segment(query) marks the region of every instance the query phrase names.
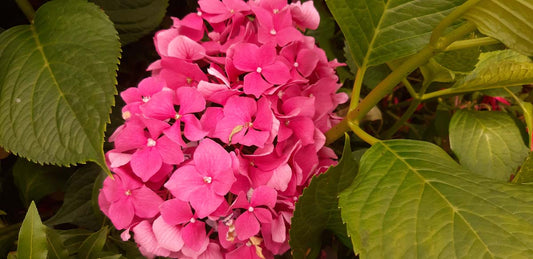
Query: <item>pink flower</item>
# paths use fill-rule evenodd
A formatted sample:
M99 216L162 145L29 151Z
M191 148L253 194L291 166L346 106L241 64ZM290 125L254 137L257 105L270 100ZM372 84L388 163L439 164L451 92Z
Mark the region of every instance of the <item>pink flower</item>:
M270 223L272 220L272 213L268 210L273 208L276 202L277 192L273 189L265 186L261 186L255 189L254 188L250 199L247 198L247 194L241 192L230 208L241 208L246 210L235 220L235 230L239 240L245 240L259 233L260 229L260 223Z
M202 129L199 120L195 117L193 113L202 112L205 108L206 102L202 95L194 88L190 87L181 87L174 91L162 91L154 95L151 100L142 106L141 109L144 115L148 117L160 120L174 120L173 124L169 129L165 129L165 133L169 138L183 146L185 145L181 136L182 121L184 125L184 134L186 138L194 142L201 139L207 134ZM178 111L177 112L175 106L179 106Z
M303 29L310 29L315 30L319 27L320 18L319 14L313 4L313 1L308 1L301 4L300 2L292 3L290 5L290 10L294 21L296 25Z
M99 203L101 207L108 207L108 210L104 210L104 212L111 220L117 229L125 229L130 226L135 216L142 218L151 218L155 216L159 213L159 205L164 201L157 194L137 180L131 177L126 173L119 174L115 174L113 179L109 177L105 179L104 183L99 195Z
M266 90L276 84L278 85L286 83L290 78L289 69L283 62L279 60L276 51L275 46L271 44L266 44L259 47L257 45L249 43L242 43L233 46L233 49L239 50L234 52L233 59L233 63L237 69L247 72L252 72L245 75L244 80L244 92L258 97Z
M122 152L134 149L130 162L133 172L144 181L147 181L158 172L164 163L169 164L178 164L182 162L184 157L180 146L166 136L156 137L160 134L151 134L145 131L145 127L138 120L130 120L118 135L115 140L115 151Z
M181 200L190 202L191 206L195 209L197 216L201 218L205 217L216 210L224 202L224 197L229 191L235 179L231 165L231 157L220 145L209 139L204 139L198 146L194 153L192 163L184 165L178 168L164 186L176 197Z
M202 253L205 249L204 244L209 241L205 229L205 224L197 215L193 214L189 205L189 204L178 199L172 199L164 202L161 206L161 214L166 224L173 226L179 225L181 227L176 227L177 231L171 235L167 235L163 241L168 242L176 249L180 250L184 245L197 253ZM162 229L158 229L158 232L164 232L169 230ZM177 242L181 238L183 242Z
M270 109L270 103L267 99L263 98L256 102L253 98L233 96L228 99L223 109L224 117L217 124L213 136L218 138L227 144L238 143L248 146L254 146L263 147L269 138L273 123L273 115Z
M222 2L218 0L199 0L198 3L202 11L206 13L205 19L211 23L217 23L222 22L238 14L242 15L249 12L250 8L245 2L238 0L222 0Z

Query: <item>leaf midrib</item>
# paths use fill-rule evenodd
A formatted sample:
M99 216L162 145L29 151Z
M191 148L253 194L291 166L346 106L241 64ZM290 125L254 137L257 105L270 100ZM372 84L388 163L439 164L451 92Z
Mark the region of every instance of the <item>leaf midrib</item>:
M466 219L446 197L436 188L429 182L414 168L397 153L393 150L387 145L382 142L378 142L381 145L392 154L400 161L404 163L416 176L421 179L424 184L428 186L444 200L452 210L454 214L458 215L465 223L471 231L478 239L494 259L495 255L492 252L487 245L470 224Z
M82 130L87 139L91 140L91 137L83 125L78 117L78 115L73 108L71 104L68 100L64 95L63 91L62 91L54 73L51 68L46 55L44 52L43 45L40 41L39 36L37 32L34 24L30 25L30 29L32 33L32 37L34 38L38 49L44 62L44 67L49 73L53 80L53 84L56 88L56 89L59 94L60 99L64 100L68 107L70 111L74 116L78 125ZM36 128L34 124L33 113L33 105L32 105L31 118L31 122L32 126L35 136L37 136L35 130ZM99 149L92 141L88 141L93 149L97 155ZM32 90L32 102L33 104L33 100L34 92L37 82L34 83Z

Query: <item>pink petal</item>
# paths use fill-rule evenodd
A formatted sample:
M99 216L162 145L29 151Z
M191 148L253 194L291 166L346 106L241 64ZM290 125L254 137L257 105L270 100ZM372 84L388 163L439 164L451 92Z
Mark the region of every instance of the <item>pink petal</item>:
M286 116L303 116L313 118L315 111L315 98L313 97L299 96L295 96L284 101L282 106L282 110Z
M301 4L298 2L290 4L290 9L294 22L300 27L304 29L308 29L315 30L319 27L320 17L318 12L314 6L312 1L308 1Z
M259 98L262 93L266 90L272 86L269 82L265 81L259 73L255 72L251 72L244 77L244 84L243 89L246 94L251 94L258 98ZM286 73L288 74L288 70ZM287 79L288 81L288 76Z
M193 216L193 214L189 204L185 202L178 199L171 199L166 201L165 201L160 205L161 215L167 224L174 225L184 224L190 220Z
M129 150L136 149L145 145L147 141L147 137L145 135L144 129L144 125L134 121L129 120L125 124L120 133L116 136L115 141L115 149L119 152L127 151Z
M268 186L282 192L286 190L289 182L292 176L292 170L289 165L285 164L284 165L279 167L275 169L272 175L272 176L268 182L267 185Z
M181 87L176 90L176 94L178 102L180 106L179 110L179 114L182 115L190 113L200 112L205 109L206 102L204 98L199 91L194 88L188 87Z
M284 46L292 42L301 41L303 37L302 33L300 31L293 27L287 27L277 32L276 37L276 41L279 46Z
M258 221L254 215L248 211L246 211L238 217L235 221L235 231L239 240L246 240L251 237L259 233L260 227L260 225Z
M135 103L133 102L138 102L142 101L142 97L137 87L131 87L125 90L120 93L121 98L125 101L126 104Z
M205 52L205 48L199 44L195 41L185 36L179 35L174 38L168 45L168 56L174 57L186 60L198 60L204 58L206 54Z
M257 110L257 106L256 102L253 98L245 97L234 96L229 98L224 107L224 116L231 116L233 121L234 119L236 123L247 122L251 122L252 116L254 116Z
M131 154L116 152L111 152L114 150L107 152L106 155L110 163L110 167L113 168L119 167L124 165L128 163L131 159Z
M181 129L181 123L182 122L178 121L173 124L173 125L166 129L164 131L165 136L169 138L171 140L175 142L181 146L184 147L186 146L186 143L183 141Z
M193 165L183 165L177 169L164 186L176 197L184 201L189 201L191 194L195 193L200 188L204 187L205 183L202 179L202 176Z
M155 148L156 148L160 155L164 163L169 164L176 165L181 163L184 159L184 158L180 145L175 142L166 136L163 136L157 140Z
M316 67L318 62L319 62L319 56L314 49L304 49L299 52L297 56L296 61L298 64L297 70L305 77L308 77L313 72Z
M214 132L216 128L217 124L223 117L223 109L219 107L208 107L205 112L200 121L203 129L209 132L208 135L211 136Z
M253 128L265 131L269 131L272 129L274 116L271 109L271 103L268 99L264 98L262 98L257 101L257 109L256 118L253 122Z
M156 238L160 246L171 251L177 252L183 247L184 243L180 232L180 228L173 225L167 224L160 215L153 223L153 231Z
M163 88L165 86L165 82L162 79L158 78L152 76L144 79L138 84L139 91L142 96L150 97L156 93L160 92Z
M265 144L270 135L270 132L253 130L254 129L250 129L243 137L242 139L233 141L233 142L237 142L243 145L248 146L252 146L263 147Z
M225 4L218 0L199 0L198 3L200 7L200 9L204 12L212 14L217 14L221 13L226 12L228 11Z
M231 206L232 209L239 208L248 209L250 206L246 193L243 191L244 192L240 192L235 200Z
M198 218L203 218L209 216L213 212L221 205L224 200L223 196L219 196L211 191L207 190L207 188L201 188L189 197L191 205L195 210L195 212Z
M198 257L197 259L223 259L224 257L221 252L220 250L220 246L218 244L214 243L209 243L208 247L207 247L206 251L199 256Z
M108 215L114 225L118 229L124 229L128 227L132 222L134 215L134 209L133 205L129 199L123 199L119 201L111 204L109 208Z
M178 29L180 34L186 36L195 41L200 41L203 37L205 28L203 19L196 13L191 13L187 15L179 22L179 24Z
M304 117L296 117L289 120L288 128L289 127L290 127L298 138L302 140L302 145L306 145L314 143L314 131L315 127L313 122L310 118Z
M274 242L281 243L286 241L287 235L285 223L283 216L279 215L277 218L272 221L271 225L272 239Z
M136 215L142 218L149 218L153 217L159 213L159 207L163 202L162 198L157 195L154 191L143 185L141 188L132 191L131 197L135 210Z
M200 122L195 116L190 114L185 114L181 119L184 123L185 124L184 129L184 134L187 139L191 141L198 141L204 138L207 134L205 130L204 131Z
M241 43L233 46L235 52L233 58L233 63L237 69L244 71L255 71L261 64L261 56L259 56L260 51L258 46L254 44L250 43Z
M167 256L171 253L167 249L161 248L153 232L152 225L147 220L143 220L133 228L135 242L139 244L141 250L152 255Z
M204 251L201 250L207 237L205 230L205 223L197 220L188 224L183 228L181 234L186 247L191 248L191 249L200 253Z
M133 172L142 179L143 183L147 181L161 168L162 164L162 160L161 156L157 150L153 147L146 147L136 151L132 156L130 162Z
M267 207L273 208L275 205L277 198L277 192L273 189L269 187L265 186L259 186L258 188L254 189L250 202L251 206L256 207L262 205L269 206Z
M180 34L179 33L175 28L170 28L172 29L162 30L156 33L154 37L154 44L158 53L162 56L168 56L168 46L171 41Z
M283 84L287 82L290 78L290 70L284 63L280 61L279 61L274 62L274 63L264 67L262 71L262 75L264 76L267 81L273 84Z
M260 223L270 223L272 220L272 214L268 209L257 207L258 208L254 208L254 214Z
M231 158L227 151L214 141L210 139L204 139L199 145L195 151L193 157L196 167L200 174L204 176L210 176L216 178L217 175L221 173L231 173Z
M153 95L148 102L140 106L141 111L148 117L160 120L165 120L170 118L174 118L176 113L173 102L174 98L174 91L162 91Z

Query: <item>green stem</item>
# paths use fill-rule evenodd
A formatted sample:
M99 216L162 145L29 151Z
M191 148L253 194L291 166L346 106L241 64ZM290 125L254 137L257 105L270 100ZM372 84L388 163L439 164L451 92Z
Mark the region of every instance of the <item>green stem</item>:
M411 96L411 97L416 98L418 98L418 96L414 88L409 81L405 78L404 79L403 77L402 82ZM390 63L386 63L387 65L390 69L392 72L395 68Z
M406 77L413 71L420 66L426 63L429 59L445 49L447 47L453 42L459 40L467 34L473 32L477 27L471 22L467 21L461 26L440 39L439 40L439 44L435 45L430 44L408 59L397 69L390 74L373 89L359 104L355 109L349 111L348 115L346 117L338 126L334 128L332 133L326 133L328 143L330 143L342 136L338 131L343 130L347 131L347 126L353 129L349 124L353 124L357 125L357 130L359 130L358 124L373 107L385 96L390 93L399 82ZM346 122L347 119L351 123Z
M380 141L380 140L372 136L359 127L359 124L356 122L348 122L348 125L353 132L364 141L369 144L372 145Z
M454 42L447 47L444 51L450 51L463 49L482 46L497 44L501 42L491 37L482 37L484 38L479 38L464 40L462 40Z
M482 0L469 0L464 3L456 8L441 21L434 29L431 35L430 40L430 45L431 45L437 48L441 48L440 44L442 44L441 39L445 29L451 25L457 20L467 11L473 6Z
M348 119L344 118L338 124L334 126L325 133L326 139L326 145L328 145L332 143L336 140L343 136L345 132L346 132L350 129L348 125L347 120Z
M21 10L25 15L30 22L32 23L34 19L35 15L35 10L34 10L32 5L30 4L28 0L15 0L17 4Z
M349 110L350 111L356 108L359 103L360 94L362 86L364 74L365 74L366 69L362 67L363 68L359 68L357 72L355 77L355 81L353 86Z

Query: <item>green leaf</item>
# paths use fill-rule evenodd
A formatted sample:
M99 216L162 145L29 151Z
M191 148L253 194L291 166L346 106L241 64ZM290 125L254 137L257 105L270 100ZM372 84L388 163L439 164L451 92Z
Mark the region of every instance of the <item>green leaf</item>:
M480 31L485 34L499 40L509 47L529 56L533 55L533 34L530 32L533 31L533 21L530 16L533 12L533 6L530 0L483 0L475 5L465 13L464 18L474 22Z
M349 243L346 228L342 222L339 209L337 195L350 184L357 173L357 162L353 159L348 135L346 135L344 149L342 157L337 166L331 167L324 173L314 177L309 185L297 201L294 215L291 221L290 238L290 244L294 258L313 258L317 257L320 251L322 238L321 233L326 230L332 230L341 240Z
M0 143L5 149L36 162L64 165L94 161L104 168L103 138L111 107L114 103L117 64L120 53L120 45L116 31L106 15L96 5L78 0L54 0L42 5L36 13L35 19L31 25L22 25L11 28L0 35Z
M511 50L504 50L485 53L481 53L475 69L465 77L457 81L450 90L454 93L475 91L500 88L505 87L533 83L533 62L528 57Z
M442 52L434 57L434 60L445 68L455 72L466 73L472 71L475 67L478 61L480 53L480 48L474 48L470 48L458 50Z
M107 225L100 230L90 235L81 245L79 249L77 258L84 259L88 259L97 258L99 253L101 252L107 239L108 232L109 230Z
M430 84L434 82L445 82L443 83L452 82L455 80L455 73L443 66L433 59L430 59L427 63L420 67L420 72L422 73L424 80L424 84Z
M477 111L459 110L452 117L449 128L450 136L450 144L451 148L458 157L461 164L472 172L487 177L504 181L508 181L527 156L528 150L523 141L520 129L509 114L502 112Z
M34 202L31 202L30 206L27 212L19 232L17 252L17 257L20 258L37 259L46 258L48 252L47 248L46 231L46 226L42 224L38 211Z
M115 25L120 37L121 42L124 44L128 44L137 40L151 32L159 26L166 12L166 9L168 5L168 0L90 0L103 8Z
M362 259L367 258L528 258L533 252L533 186L508 184L475 175L463 168L437 146L428 142L409 140L390 140L377 143L370 148L362 158L358 175L351 186L341 193L339 201L342 217L345 222L354 247Z
M533 182L533 152L530 152L529 155L521 166L519 170L512 180L513 183L529 183Z
M414 54L427 44L433 28L450 12L457 6L465 1L463 0L358 0L326 0L327 4L349 44L353 58L359 67L367 67L380 64Z
M70 229L68 230L56 230L62 238L63 242L69 253L69 255L72 255L77 253L81 245L90 235L94 233L94 232L84 229Z
M96 180L103 170L94 164L89 164L89 165L79 168L70 178L67 183L67 190L66 188L64 203L55 215L46 221L47 224L52 225L57 225L66 223L70 223L91 229L99 229L102 221L102 213L95 213L92 202L93 198L93 189L100 183Z
M13 177L14 183L17 187L22 201L25 206L29 206L32 200L38 201L45 196L54 192L62 191L68 178L70 169L51 166L42 166L28 161L20 157L15 163L13 167Z
M47 227L46 230L46 235L48 247L48 259L61 259L68 258L69 254L68 251L64 245L62 240L61 237L57 231L52 228Z

